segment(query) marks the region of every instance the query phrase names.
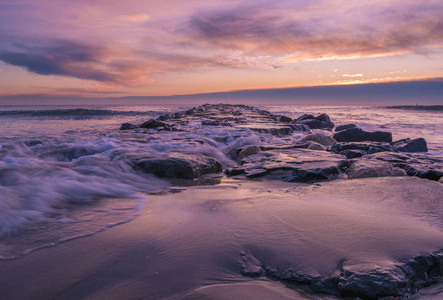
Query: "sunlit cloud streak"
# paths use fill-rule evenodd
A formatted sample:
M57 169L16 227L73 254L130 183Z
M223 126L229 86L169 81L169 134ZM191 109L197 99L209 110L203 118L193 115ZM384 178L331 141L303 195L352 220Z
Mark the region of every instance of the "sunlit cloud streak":
M143 75L143 63L123 59L112 59L112 50L103 46L84 44L67 40L37 41L28 41L24 42L14 42L0 49L0 60L11 65L23 67L30 72L42 75L57 75L97 81L112 84L122 84L133 83L146 79Z

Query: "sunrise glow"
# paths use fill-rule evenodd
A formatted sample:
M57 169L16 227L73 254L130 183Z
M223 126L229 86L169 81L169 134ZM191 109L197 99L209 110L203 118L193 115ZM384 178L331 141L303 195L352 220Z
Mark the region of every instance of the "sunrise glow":
M70 2L50 0L35 1L23 0L2 0L0 6L0 97L19 97L25 95L58 95L93 98L139 96L165 96L220 92L256 88L298 87L425 80L440 81L443 76L443 26L441 20L443 5L441 1L340 1L251 1L247 0L225 1L157 1L83 1Z

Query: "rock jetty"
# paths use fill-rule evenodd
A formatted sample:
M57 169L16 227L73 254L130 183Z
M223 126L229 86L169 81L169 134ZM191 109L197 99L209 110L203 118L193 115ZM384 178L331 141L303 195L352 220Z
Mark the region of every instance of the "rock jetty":
M189 153L170 153L166 155L148 158L142 153L130 159L134 168L163 177L193 179L206 174L224 171L227 176L235 176L249 179L261 177L292 182L301 182L321 180L330 180L347 177L351 178L390 176L416 176L431 180L439 181L443 175L443 158L423 154L428 151L426 140L422 138L393 141L392 133L382 131L368 132L352 124L341 125L336 127L327 114L322 113L317 116L305 114L295 120L286 116L273 114L255 107L244 105L206 104L185 111L161 115L154 119L147 120L141 124L123 123L120 128L121 131L166 131L175 132L180 131L189 132L196 126L212 128L228 128L234 137L240 131L252 131L266 136L289 137L295 134L303 136L298 140L288 139L288 142L275 144L268 142L252 145L247 145L224 150L226 157L235 161L234 166L223 166L217 158ZM189 142L201 143L200 138L188 139Z

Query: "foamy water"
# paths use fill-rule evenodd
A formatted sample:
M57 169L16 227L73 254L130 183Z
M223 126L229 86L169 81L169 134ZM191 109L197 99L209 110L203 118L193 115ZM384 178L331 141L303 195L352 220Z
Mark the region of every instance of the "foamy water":
M300 140L303 134L295 133L290 136L276 137L239 128L235 129L218 126L203 127L199 122L188 125L189 132L158 132L153 130L135 131L118 131L122 122L140 123L164 113L186 110L188 106L2 106L0 111L0 235L3 240L0 250L0 257L7 258L17 257L34 249L93 233L129 220L136 216L149 194L164 190L170 186L170 182L133 170L123 154L129 152L144 152L155 156L171 152L184 152L201 153L218 159L226 168L236 164L225 154L228 149L250 144L280 144ZM278 114L296 117L304 113L328 113L336 125L353 123L366 130L381 130L393 132L394 139L423 137L427 140L431 155L443 155L443 113L439 111L420 111L369 107L267 106L262 108ZM26 239L21 238L26 232Z

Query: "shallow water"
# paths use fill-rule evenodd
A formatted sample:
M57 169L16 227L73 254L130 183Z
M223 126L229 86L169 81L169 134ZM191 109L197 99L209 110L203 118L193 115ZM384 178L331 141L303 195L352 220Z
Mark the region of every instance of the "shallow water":
M182 188L180 192L149 196L142 214L132 221L96 234L93 238L80 239L31 253L21 259L1 262L0 293L7 299L107 299L111 298L134 299L262 299L265 294L267 299L337 299L323 294L307 294L308 287L279 281L263 274L252 278L241 274L244 257L253 257L262 265L282 272L295 269L301 274L327 277L339 271L341 267L366 269L379 268L388 274L394 265L415 256L434 251L443 247L443 229L427 211L433 202L441 198L443 187L435 182L418 178L399 177L335 181L313 185L268 181L255 181L223 180L219 185ZM413 207L401 192L407 193L419 200ZM436 191L426 199L421 197L428 188ZM437 211L442 214L441 203ZM360 196L366 194L364 201Z

